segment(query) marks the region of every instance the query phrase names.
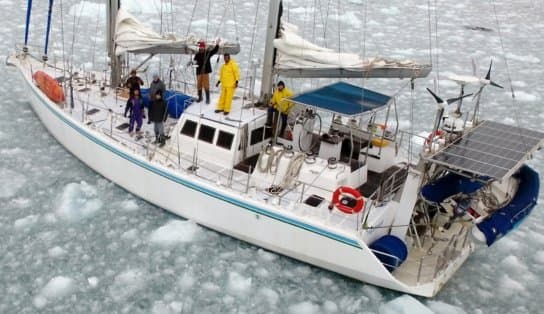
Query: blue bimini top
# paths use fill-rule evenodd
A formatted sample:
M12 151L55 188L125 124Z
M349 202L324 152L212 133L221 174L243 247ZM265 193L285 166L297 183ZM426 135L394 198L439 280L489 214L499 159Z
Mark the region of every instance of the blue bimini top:
M316 107L320 109L346 116L352 116L375 110L386 105L390 102L391 97L383 94L343 82L338 82L331 85L325 86L312 91L300 94L292 98L293 102L308 106Z

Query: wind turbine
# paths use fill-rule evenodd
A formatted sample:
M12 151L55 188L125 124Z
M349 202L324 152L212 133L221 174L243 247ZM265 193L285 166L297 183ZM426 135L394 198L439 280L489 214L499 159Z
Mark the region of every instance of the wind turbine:
M480 86L477 92L474 94L473 99L476 98L476 102L474 110L473 118L473 122L476 122L476 116L479 110L479 106L480 102L481 94L484 88L489 85L503 89L503 87L495 82L491 80L491 72L493 61L492 59L487 73L485 77L483 78L477 76L477 68L474 60L472 60L473 76L452 75L448 78L454 81L461 85L461 95L464 90L464 86L468 84L479 84ZM460 104L458 109L460 112Z
M433 130L429 138L429 142L432 143L433 138L437 133L441 121L444 114L445 108L449 105L458 101L461 101L463 98L471 96L473 94L461 95L461 96L444 100L433 92L428 88L427 89L427 90L433 97L437 106L438 107L434 125Z

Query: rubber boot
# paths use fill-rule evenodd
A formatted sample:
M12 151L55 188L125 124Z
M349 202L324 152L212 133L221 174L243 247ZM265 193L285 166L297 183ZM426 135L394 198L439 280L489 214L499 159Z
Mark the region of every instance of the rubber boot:
M205 90L205 102L207 105L210 104L210 92L209 90Z
M201 102L202 100L202 90L198 90L198 97L197 102Z

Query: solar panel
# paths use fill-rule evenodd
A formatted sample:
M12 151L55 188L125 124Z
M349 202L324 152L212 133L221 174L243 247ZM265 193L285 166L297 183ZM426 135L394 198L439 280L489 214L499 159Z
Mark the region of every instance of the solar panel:
M543 145L544 137L544 133L513 126L490 121L483 121L477 126L466 133L459 139L435 154L427 158L429 161L449 167L453 169L468 172L480 176L485 176L497 179L501 179L511 174L529 157L528 155L538 149Z

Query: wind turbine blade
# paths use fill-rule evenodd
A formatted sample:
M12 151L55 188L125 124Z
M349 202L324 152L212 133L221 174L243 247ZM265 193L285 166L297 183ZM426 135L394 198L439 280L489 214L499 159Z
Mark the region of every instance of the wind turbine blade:
M433 96L437 104L441 104L445 102L428 88L426 88L429 93Z
M490 80L491 72L493 62L492 58L490 64L489 69L485 78L486 80Z
M467 94L459 97L453 98L447 100L448 105L456 102L464 98L468 97L472 95L472 92L471 94Z
M492 81L490 81L490 85L503 89L504 88L500 85Z

